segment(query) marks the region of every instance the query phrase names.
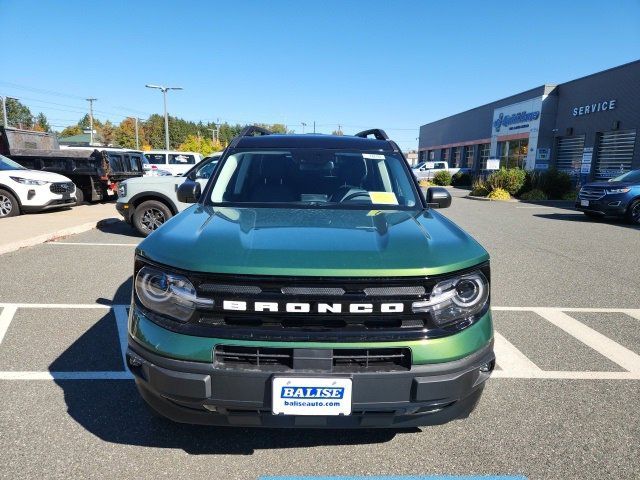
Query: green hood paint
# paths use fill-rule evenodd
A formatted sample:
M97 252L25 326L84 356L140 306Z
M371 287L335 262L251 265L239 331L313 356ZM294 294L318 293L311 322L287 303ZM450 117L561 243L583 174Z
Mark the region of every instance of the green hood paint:
M175 217L143 241L136 250L138 254L155 262L194 272L271 275L376 277L377 276L418 276L442 274L473 266L489 259L487 252L471 237L449 220L433 210L418 211L382 210L251 208L210 207L196 204Z
M171 332L155 324L136 309L132 308L130 316L129 333L136 342L154 353L176 359L211 363L213 359L213 350L216 344L247 346L263 346L289 348L377 348L409 347L412 352L412 364L426 364L453 361L469 355L487 345L493 339L493 331L491 313L487 313L473 325L456 334L439 338L412 341L394 342L327 343L315 342L243 341L193 336Z

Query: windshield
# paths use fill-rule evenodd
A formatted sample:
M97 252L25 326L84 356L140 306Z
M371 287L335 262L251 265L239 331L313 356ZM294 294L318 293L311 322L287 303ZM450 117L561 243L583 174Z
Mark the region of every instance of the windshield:
M212 190L210 199L212 203L221 205L264 204L286 204L290 206L323 206L339 208L419 208L420 203L416 190L399 154L389 153L311 149L247 150L237 151L228 156L224 162Z
M1 155L0 156L0 171L7 170L21 170L26 169L20 165L12 160L8 158Z
M617 177L613 178L608 181L612 182L616 181L633 182L640 182L640 170L634 170L625 173Z

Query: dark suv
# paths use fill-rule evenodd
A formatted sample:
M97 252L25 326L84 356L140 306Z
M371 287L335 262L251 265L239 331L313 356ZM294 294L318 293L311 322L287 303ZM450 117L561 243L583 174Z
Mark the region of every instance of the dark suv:
M575 207L589 217L596 217L611 216L624 217L633 224L640 225L640 170L633 170L606 181L594 182L586 184L580 190Z

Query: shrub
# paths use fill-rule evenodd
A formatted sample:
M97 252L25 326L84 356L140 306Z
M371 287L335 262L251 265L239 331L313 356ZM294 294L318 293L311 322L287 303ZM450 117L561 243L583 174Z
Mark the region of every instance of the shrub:
M436 172L432 180L435 185L442 186L447 186L451 184L451 180L452 180L451 174L447 171L445 170L441 170L443 171Z
M527 176L521 192L525 192L531 190L540 190L544 192L548 198L555 199L560 199L573 190L572 179L567 173L561 172L555 169L543 171L527 172Z
M579 193L575 191L571 191L566 193L561 197L562 200L571 201L575 201L577 197L577 193Z
M547 195L541 190L537 189L533 189L520 195L520 200L534 201L547 200Z
M509 194L514 195L520 191L524 185L526 177L526 171L516 168L509 169L503 168L489 175L487 182L492 190L499 189L506 190Z
M494 188L487 196L487 198L494 200L508 200L512 197L511 196L507 190L500 188Z
M470 194L474 196L479 196L483 197L488 195L491 190L491 188L487 185L485 181L479 179L475 181L474 180Z
M425 188L433 185L429 180L425 179L420 179L419 182L420 187L421 187Z
M470 174L466 172L457 172L457 173L453 175L451 182L452 186L471 186L472 184L472 178Z

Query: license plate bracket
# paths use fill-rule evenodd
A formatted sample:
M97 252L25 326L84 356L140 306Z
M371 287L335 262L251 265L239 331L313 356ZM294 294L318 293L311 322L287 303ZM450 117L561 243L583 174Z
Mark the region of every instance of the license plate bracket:
M311 377L279 376L273 378L272 387L272 414L277 415L327 416L350 415L352 406L352 379L344 377Z
M590 206L589 205L589 200L581 200L580 202L581 206L586 207Z

